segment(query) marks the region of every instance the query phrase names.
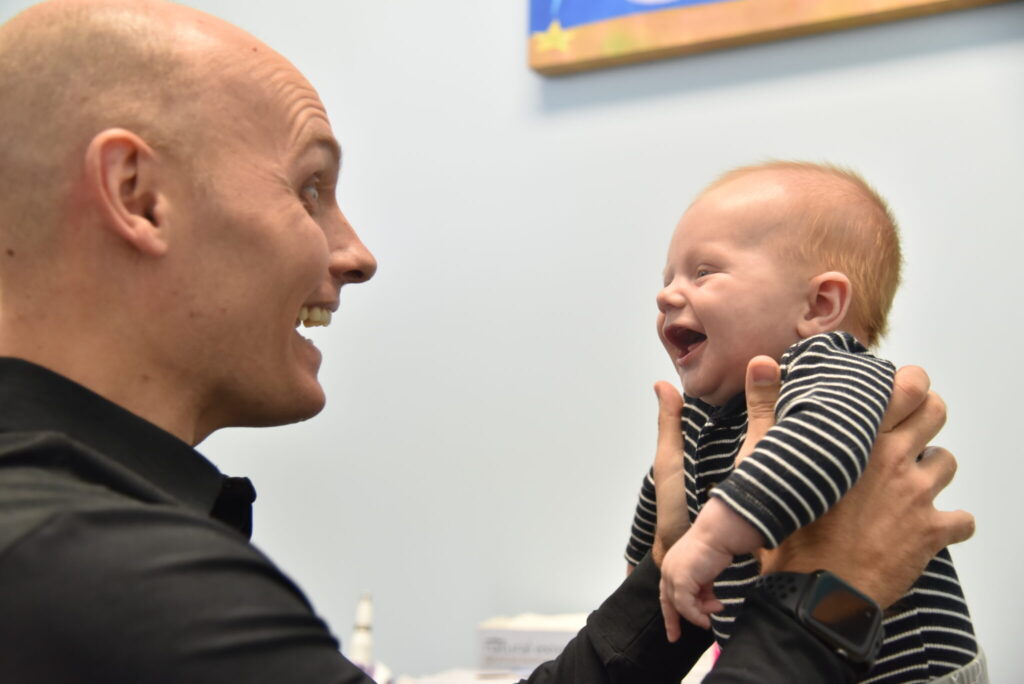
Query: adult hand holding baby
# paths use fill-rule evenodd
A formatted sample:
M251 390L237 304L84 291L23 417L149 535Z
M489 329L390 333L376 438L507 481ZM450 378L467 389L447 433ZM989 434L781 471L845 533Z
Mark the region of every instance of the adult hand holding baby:
M945 405L936 393L930 392L928 375L918 367L905 367L896 372L893 394L864 475L839 503L817 521L796 531L776 549L759 551L762 573L782 571L803 572L827 568L864 592L885 608L901 596L919 575L927 563L942 547L968 539L974 532L974 517L964 511L942 512L934 508L934 497L951 481L957 467L953 455L943 448L927 446L945 423ZM654 473L657 490L658 520L654 558L660 566L673 545L690 526L684 505L682 442L679 428L683 402L677 391L667 383L658 383L655 388L659 398L659 434ZM748 412L748 432L736 463L752 452L756 444L774 423L774 407L779 393L779 369L776 360L761 355L748 364L745 389ZM669 640L674 642L680 634L678 613L664 594L662 600Z
M946 406L940 397L929 389L930 379L920 367L907 366L896 371L893 393L867 466L861 478L837 505L812 524L797 530L776 549L759 551L762 574L781 571L800 572L828 569L860 589L885 609L900 597L920 575L929 560L944 547L971 538L975 525L973 516L965 511L938 511L934 506L934 497L952 481L957 463L949 450L928 445L946 422ZM775 422L773 408L778 394L778 364L768 357L755 357L748 366L746 388L749 422L747 438L737 458L737 465Z

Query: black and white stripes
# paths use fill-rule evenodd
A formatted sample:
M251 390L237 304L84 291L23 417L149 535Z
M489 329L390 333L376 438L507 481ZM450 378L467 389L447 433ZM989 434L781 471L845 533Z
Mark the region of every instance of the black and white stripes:
M777 407L777 424L768 432L751 455L713 493L763 533L770 549L791 533L822 515L851 487L864 469L890 396L894 371L892 364L868 354L861 344L845 333L834 332L806 338L787 351L782 360L783 389ZM698 447L707 443L702 435Z
M687 397L683 418L687 507L692 521L710 496L718 496L762 532L771 548L795 530L811 522L831 507L856 481L865 466L892 390L893 366L869 354L860 343L846 333L828 333L803 340L786 352L782 360L783 388L777 408L777 423L734 473L734 460L747 433L745 397L737 396L720 408ZM885 626L887 637L876 665L865 682L927 681L967 664L977 653L971 621L947 550L931 562L911 591L889 610ZM750 584L757 576L757 564L751 556L738 557L715 582L715 594L727 608L713 618L713 631L720 642L726 641ZM650 472L643 483L626 555L628 563L636 564L652 545L656 519L655 494Z

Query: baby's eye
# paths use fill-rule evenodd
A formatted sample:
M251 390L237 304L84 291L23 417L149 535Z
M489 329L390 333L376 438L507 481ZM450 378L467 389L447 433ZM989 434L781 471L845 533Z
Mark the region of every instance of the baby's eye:
M711 271L706 268L698 268L696 272L696 277L699 278L710 275Z

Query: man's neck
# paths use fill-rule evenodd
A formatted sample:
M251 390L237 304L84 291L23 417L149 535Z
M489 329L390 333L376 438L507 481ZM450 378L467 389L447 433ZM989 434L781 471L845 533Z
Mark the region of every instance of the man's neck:
M188 393L169 380L150 360L138 358L110 345L110 335L97 342L77 331L71 333L55 329L45 335L33 335L23 328L19 330L6 316L0 316L0 356L14 357L42 366L75 382L168 432L192 446L206 436L198 434L196 414L186 409L196 405Z

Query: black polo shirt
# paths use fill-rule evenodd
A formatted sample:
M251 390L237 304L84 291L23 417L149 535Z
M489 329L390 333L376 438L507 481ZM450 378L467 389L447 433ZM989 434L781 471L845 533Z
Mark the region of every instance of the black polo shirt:
M362 675L338 654L338 644L297 587L248 542L254 491L246 478L227 478L188 444L64 377L25 361L0 358L0 682L364 682Z
M371 681L338 652L338 642L314 613L302 592L248 541L254 492L247 479L225 477L192 447L85 388L39 366L18 359L0 358L0 682L101 684L350 683ZM709 633L683 622L683 639L674 645L667 644L658 601L658 572L648 557L589 619L588 624L558 659L542 666L528 680L534 684L677 683L711 642ZM848 681L848 668L791 620L769 613L749 616L750 628L737 628L720 672L707 682Z

